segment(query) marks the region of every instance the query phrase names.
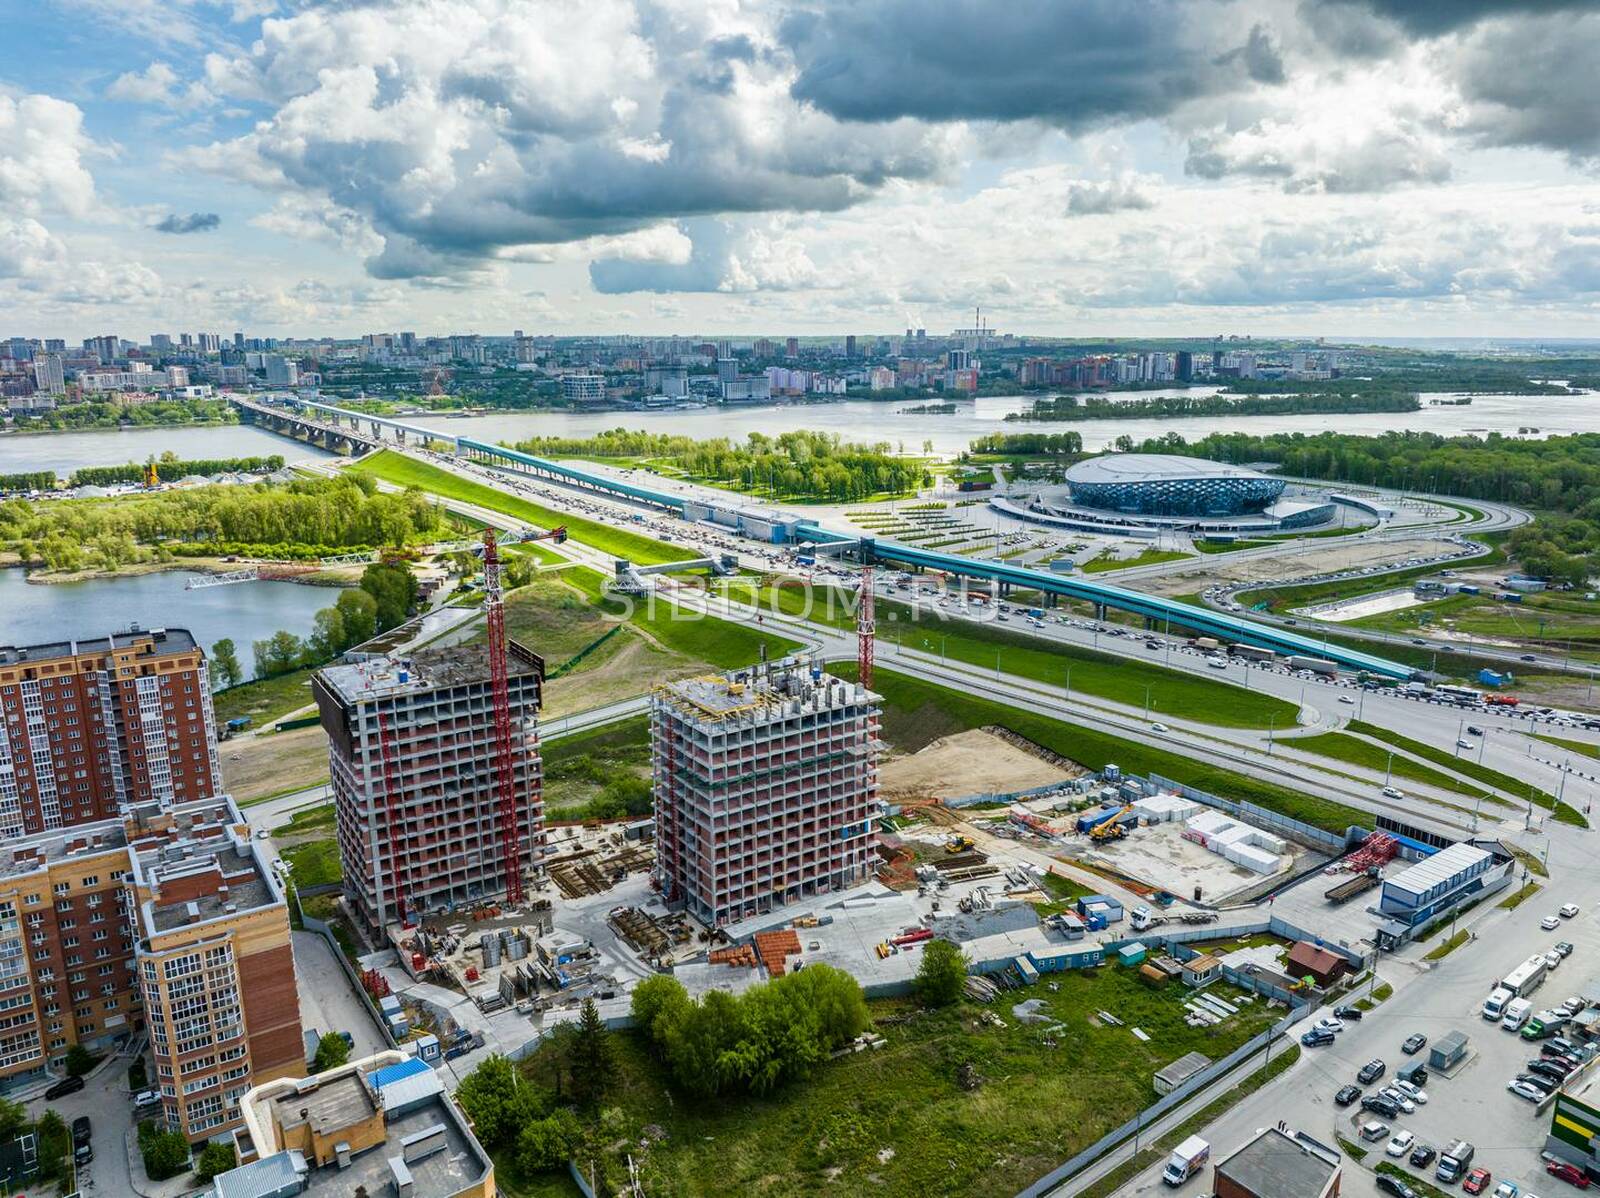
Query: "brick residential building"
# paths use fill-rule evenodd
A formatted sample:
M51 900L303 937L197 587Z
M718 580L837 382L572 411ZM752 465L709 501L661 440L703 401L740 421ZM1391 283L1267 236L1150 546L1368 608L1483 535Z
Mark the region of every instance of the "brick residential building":
M153 801L165 805L209 798L222 792L210 683L204 653L186 629L142 631L136 628L101 638L25 646L0 646L0 841L118 817L126 806Z
M313 688L327 735L346 903L374 930L418 914L439 912L506 893L491 682L486 644L476 644L327 667L317 673ZM544 672L543 659L512 640L507 642L507 665L518 821L518 866L526 876L542 868L544 845L541 764L537 728Z
M856 684L823 674L810 664L791 660L716 677L685 680L658 688L651 704L652 745L657 841L656 881L669 903L715 927L812 895L841 890L866 880L870 875L871 821L877 797L881 697Z

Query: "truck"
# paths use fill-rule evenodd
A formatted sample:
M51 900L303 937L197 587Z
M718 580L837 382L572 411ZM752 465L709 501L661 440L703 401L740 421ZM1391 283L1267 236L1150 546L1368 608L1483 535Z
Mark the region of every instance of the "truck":
M1362 873L1353 876L1325 891L1325 899L1334 904L1342 904L1376 887L1382 879L1379 867L1372 866Z
M1483 1018L1492 1022L1497 1021L1502 1017L1506 1006L1515 996L1513 992L1503 986L1497 986L1486 999L1481 1009L1481 1013Z
M1200 1136L1190 1136L1177 1146L1169 1158L1162 1174L1164 1184L1173 1187L1181 1185L1205 1166L1210 1156L1210 1144Z
M1560 1011L1546 1009L1539 1012L1528 1020L1520 1033L1523 1039L1534 1041L1548 1038L1557 1034L1565 1027L1568 1021L1567 1016Z
M1501 1020L1502 1029L1513 1031L1518 1031L1528 1020L1532 1011L1532 1003L1526 998L1514 998L1507 1004Z
M1155 915L1148 906L1141 904L1133 907L1130 913L1130 925L1133 931L1142 931L1161 926L1167 923L1166 917Z
M1220 647L1220 643L1218 639L1211 637L1203 636L1197 638L1192 642L1193 646L1204 651L1212 651L1216 650Z
M1404 693L1411 695L1426 695L1431 693L1431 688L1425 683L1412 681L1405 683L1401 688Z
M1441 1150L1435 1174L1437 1180L1450 1184L1457 1182L1465 1175L1470 1166L1475 1154L1474 1146L1466 1141L1457 1140L1448 1144Z
M1292 670L1304 670L1331 677L1337 675L1338 668L1335 662L1324 659L1298 655L1291 655L1286 660L1286 665Z
M1494 706L1517 707L1520 701L1517 696L1505 694L1490 694L1485 697L1485 705Z
M1526 997L1537 989L1544 981L1548 968L1546 958L1542 955L1533 955L1500 981L1499 985L1518 997Z
M1249 660L1270 663L1276 656L1272 650L1255 646L1240 644L1231 644L1228 650L1232 655Z

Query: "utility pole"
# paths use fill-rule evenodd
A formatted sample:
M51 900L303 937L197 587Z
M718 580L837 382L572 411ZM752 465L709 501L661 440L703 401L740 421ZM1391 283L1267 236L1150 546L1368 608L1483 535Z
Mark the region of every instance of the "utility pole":
M1144 719L1148 723L1150 715L1151 691L1151 684L1145 684L1145 691Z
M1392 772L1392 767L1394 756L1394 750L1390 749L1388 755L1388 759L1386 768L1385 785L1387 787L1391 784Z

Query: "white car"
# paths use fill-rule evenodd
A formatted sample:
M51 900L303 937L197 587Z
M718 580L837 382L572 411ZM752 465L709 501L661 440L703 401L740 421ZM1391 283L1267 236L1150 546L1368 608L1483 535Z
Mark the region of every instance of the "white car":
M1558 967L1563 959L1560 954L1552 950L1544 954L1544 958L1547 971L1553 971Z
M1560 925L1561 921L1558 915L1550 915L1541 920L1540 927L1544 930L1556 930Z
M1577 916L1580 910L1579 905L1569 903L1562 906L1559 911L1559 915L1563 918L1572 918Z
M1207 663L1210 668L1225 670L1229 668L1229 663L1223 659L1213 657L1208 659Z
M1530 1102L1539 1103L1543 1101L1546 1095L1536 1087L1520 1080L1513 1080L1507 1084L1508 1091Z
M1396 1089L1412 1099L1417 1104L1422 1105L1427 1103L1428 1099L1427 1093L1423 1088L1403 1079L1396 1079L1391 1088Z
M1497 1185L1492 1198L1519 1198L1520 1191L1516 1184L1508 1181L1503 1181ZM1522 1198L1535 1198L1535 1196L1527 1195Z
M1382 791L1383 796L1395 799L1400 799L1404 798L1403 792L1398 789L1391 786L1385 786Z
M1348 695L1342 695L1338 697L1338 701L1344 704L1351 705L1355 705L1355 699Z
M1394 1134L1385 1147L1385 1151L1388 1156L1398 1158L1407 1154L1414 1142L1415 1138L1414 1133L1408 1130L1400 1130Z
M1416 1104L1408 1095L1392 1086L1379 1090L1381 1095L1390 1099L1406 1114L1414 1114L1416 1109Z
M1156 722L1151 725L1152 732L1165 733L1169 731L1169 727L1162 723Z
M1333 1017L1324 1017L1313 1026L1312 1031L1325 1031L1331 1034L1337 1034L1345 1030L1345 1025L1340 1019Z
M1458 739L1456 743L1457 747L1470 749L1474 747L1473 742L1467 740L1463 738L1464 739Z

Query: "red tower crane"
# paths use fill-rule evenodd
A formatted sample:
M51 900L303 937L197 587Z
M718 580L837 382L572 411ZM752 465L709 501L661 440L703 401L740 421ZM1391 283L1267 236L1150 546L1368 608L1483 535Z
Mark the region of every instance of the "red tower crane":
M858 676L860 684L865 687L871 687L873 680L875 624L874 611L873 568L869 561L863 565L857 607L858 661Z
M501 566L494 528L485 526L483 533L485 589L492 705L495 728L496 771L506 896L508 904L519 904L523 898L522 872L520 862L520 824L515 785L516 761L513 752L504 613L501 583Z

